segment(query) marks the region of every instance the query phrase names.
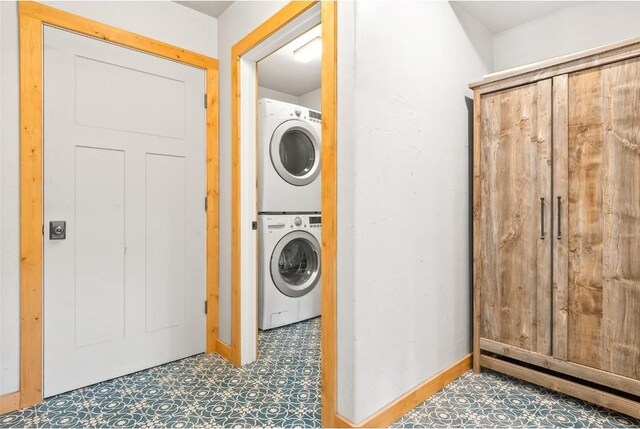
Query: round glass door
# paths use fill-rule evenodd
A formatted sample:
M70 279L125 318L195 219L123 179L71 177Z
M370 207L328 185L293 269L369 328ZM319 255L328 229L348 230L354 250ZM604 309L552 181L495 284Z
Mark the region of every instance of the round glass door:
M310 234L304 231L294 231L281 239L274 249L271 259L271 273L275 286L284 294L291 297L301 297L310 292L318 283L320 276L320 247L318 241Z
M284 180L293 185L302 186L309 184L320 174L320 153L319 138L313 128L306 122L299 120L292 120L285 122L278 127L272 136L270 150L272 163L277 172Z

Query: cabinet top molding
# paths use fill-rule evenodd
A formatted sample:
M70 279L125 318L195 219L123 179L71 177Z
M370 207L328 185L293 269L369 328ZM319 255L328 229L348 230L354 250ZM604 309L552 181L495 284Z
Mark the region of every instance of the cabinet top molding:
M640 37L629 39L554 58L485 75L481 81L474 82L469 85L470 88L478 91L482 94L497 91L543 79L547 79L557 75L574 72L632 58L640 55Z

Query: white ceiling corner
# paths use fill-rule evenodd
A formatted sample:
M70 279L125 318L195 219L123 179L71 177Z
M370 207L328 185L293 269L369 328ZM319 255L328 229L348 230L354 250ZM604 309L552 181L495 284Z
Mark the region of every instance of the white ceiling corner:
M175 1L177 3L210 16L217 18L234 2L232 1Z
M554 13L569 7L585 3L584 1L453 1L449 2L459 6L488 29L494 33L498 33L506 30Z

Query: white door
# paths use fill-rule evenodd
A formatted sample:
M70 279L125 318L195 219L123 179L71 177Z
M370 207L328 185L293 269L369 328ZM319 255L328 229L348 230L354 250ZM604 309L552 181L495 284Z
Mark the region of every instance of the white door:
M202 352L205 346L205 113L204 100L205 76L202 70L47 26L44 35L44 395L49 396ZM52 239L50 222L66 221L65 239Z

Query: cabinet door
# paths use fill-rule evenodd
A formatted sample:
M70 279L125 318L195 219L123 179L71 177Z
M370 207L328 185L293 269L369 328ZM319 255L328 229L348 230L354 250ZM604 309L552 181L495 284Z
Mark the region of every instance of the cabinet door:
M551 80L544 80L537 83L485 95L481 97L480 164L480 201L475 213L477 233L475 265L476 273L476 285L480 290L480 337L545 354L550 354L551 308L551 254L550 250L551 230Z
M634 59L569 75L568 90L568 275L567 357L570 361L640 380L640 60Z

